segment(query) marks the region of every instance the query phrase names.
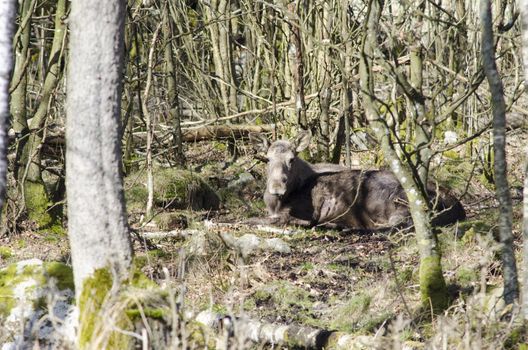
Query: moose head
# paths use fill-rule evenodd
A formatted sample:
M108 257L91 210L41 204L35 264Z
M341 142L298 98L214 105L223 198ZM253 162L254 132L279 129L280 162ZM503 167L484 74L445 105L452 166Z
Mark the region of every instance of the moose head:
M309 131L301 131L297 137L291 140L280 140L270 143L269 139L265 136L260 134L251 134L250 138L254 146L257 150L265 153L268 161L267 166L267 186L266 190L269 194L279 196L284 196L294 187L295 183L303 170L306 170L307 163L297 157L298 153L306 149L310 142L311 134Z

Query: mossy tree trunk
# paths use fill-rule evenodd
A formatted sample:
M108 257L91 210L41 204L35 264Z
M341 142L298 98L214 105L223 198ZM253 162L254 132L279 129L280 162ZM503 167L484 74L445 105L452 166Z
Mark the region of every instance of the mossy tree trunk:
M58 0L56 9L54 25L54 35L48 63L48 68L43 87L42 94L38 107L29 124L29 132L26 140L22 143L18 161L18 181L22 185L24 197L24 201L29 218L35 222L40 228L44 228L53 226L57 224L57 218L49 211L52 204L51 197L46 188L42 179L41 162L41 146L43 142L43 135L49 108L53 95L61 76L61 62L66 33L65 26L63 19L66 13L66 0ZM24 122L20 121L22 128Z
M368 121L381 145L382 151L387 162L405 190L408 198L409 206L414 225L420 256L420 288L422 300L425 307L431 307L435 313L447 308L447 288L442 273L440 248L433 230L432 230L427 201L424 197L412 175L409 166L398 157L396 150L397 145L392 142L393 136L388 120L389 116L380 114L380 109L377 104L374 92L374 78L372 67L375 56L375 49L377 45L377 30L383 4L383 0L372 0L368 2L367 19L364 25L360 64L360 83L363 102Z
M12 39L14 32L14 28L16 12L16 1L4 1L0 3L0 213L3 206L6 187L7 163L7 148L8 144L7 131L7 127L9 112L9 84L13 67L12 43Z
M524 319L528 321L528 162L525 162L524 175L523 198L523 246L523 275L522 304ZM525 85L528 84L528 0L520 0L519 5L521 13L522 25L522 53L524 65L524 75ZM525 152L526 154L526 159L528 159L528 147Z
M123 44L125 13L125 2L120 0L73 1L70 17L70 56L68 74L66 137L66 183L68 202L68 231L70 242L77 304L79 308L79 348L85 348L96 341L95 322L104 320L100 312L103 302L111 291L119 291L122 284L129 278L132 253L124 201L123 184L120 168L121 153L120 146L120 125L123 61Z
M501 246L501 252L503 268L504 290L504 299L508 305L517 301L519 294L517 271L513 246L512 221L512 202L507 177L507 168L505 147L506 143L506 110L503 85L497 69L495 58L495 44L493 36L491 5L491 0L480 0L480 16L482 28L482 55L484 71L489 84L491 96L491 104L493 116L493 140L494 162L494 173L496 193L499 204L499 231Z
M22 152L28 139L29 129L27 121L27 88L31 24L31 19L36 1L32 0L23 0L19 9L19 25L17 34L13 41L14 56L15 61L13 74L11 80L11 84L10 88L11 92L9 108L11 113L11 125L18 139L16 151L16 161L14 167L14 174L17 179L22 178L18 176L19 172L19 161L22 157Z

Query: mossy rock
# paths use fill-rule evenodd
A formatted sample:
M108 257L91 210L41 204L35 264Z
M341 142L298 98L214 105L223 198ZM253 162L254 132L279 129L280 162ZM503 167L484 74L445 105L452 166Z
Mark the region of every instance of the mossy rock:
M217 210L220 205L220 198L204 179L197 173L186 170L167 168L158 168L153 170L154 196L154 203L157 207L167 209ZM147 176L145 170L137 173L132 174L125 179L125 195L129 209L141 209L145 207L148 195L146 185Z
M12 257L13 256L13 252L12 252L11 248L4 246L0 246L0 259L2 259L6 260Z
M32 348L31 344L38 342L41 346L48 345L52 348L60 348L67 342L73 341L74 332L73 323L66 321L66 317L71 317L74 309L72 305L74 296L73 274L71 267L59 262L43 262L37 259L33 259L11 264L0 270L0 322L3 326L0 336L0 344L8 344L16 348ZM59 325L49 322L51 318L63 320ZM51 317L41 318L46 314L52 314Z
M164 212L157 214L154 218L154 220L159 229L163 230L167 230L184 229L188 227L188 220L187 216L177 212Z

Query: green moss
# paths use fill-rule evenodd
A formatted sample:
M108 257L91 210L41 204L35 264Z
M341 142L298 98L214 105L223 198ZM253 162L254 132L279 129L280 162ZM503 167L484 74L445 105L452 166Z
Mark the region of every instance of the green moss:
M48 237L53 237L58 240L64 239L65 235L66 237L66 232L64 228L60 223L56 222L55 222L49 226L41 230L48 233L49 233Z
M464 232L470 229L474 229L476 233L483 234L485 234L489 232L492 226L488 223L489 221L493 222L495 221L495 217L490 217L485 220L468 220L461 222L458 223L458 228Z
M414 269L411 267L407 267L398 271L397 275L398 281L398 282L403 284L411 282L413 278L413 273Z
M219 198L207 183L202 178L199 174L185 170L169 168L157 168L153 170L154 196L154 204L161 208L169 208L182 209L191 208L195 210L208 209L217 209L219 205ZM125 179L126 188L125 195L128 207L135 209L144 209L147 199L147 190L144 184L146 183L146 171L138 174L132 174Z
M168 256L169 254L166 252L160 249L155 249L147 251L147 255L154 258L163 258Z
M474 282L478 281L479 277L477 272L471 269L463 267L462 267L457 270L456 275L458 283L462 285L467 285L473 282Z
M13 296L13 287L16 282L17 270L16 264L12 264L5 268L0 271L0 316L6 316L10 313L11 309L15 306L17 302Z
M11 249L9 247L1 246L0 247L0 258L3 259L7 259L11 257L12 257L13 254Z
M314 325L319 321L313 315L313 305L314 301L309 292L286 281L276 281L255 291L251 298L256 305L260 305L265 304L270 306L274 314L277 313L288 319L292 319L294 322L303 323L309 325Z
M158 289L159 287L155 282L150 279L143 273L138 265L134 265L132 271L131 285L134 287L142 289Z
M227 148L226 144L221 142L215 141L213 144L214 149L218 151L226 151L227 149Z
M173 230L179 228L186 228L188 223L187 217L178 212L163 212L155 215L154 220L156 224L160 230Z
M448 305L448 297L446 284L442 272L440 257L436 255L421 259L419 275L421 299L424 307L427 309L432 308L435 313L443 311Z
M57 283L57 287L61 290L68 289L74 290L74 283L73 272L71 267L65 264L58 262L45 262L44 265L44 269L47 274L51 277L55 278Z
M216 303L212 305L212 308L211 308L214 313L221 315L226 315L228 314L228 310L226 306L221 304Z
M525 325L520 325L514 327L508 335L504 342L504 349L520 349L518 350L524 349L528 350L528 344L526 344L528 334L527 333L527 329Z
M73 276L71 267L59 262L49 262L41 264L31 264L22 266L20 263L14 263L0 270L0 318L9 314L11 310L18 302L13 290L22 283L29 280L35 281L24 289L24 293L32 293L35 288L44 288L47 284L50 277L55 278L57 287L61 290L68 289L73 290ZM43 298L35 299L33 305L35 309L43 308L47 305L44 296Z
M81 349L87 348L93 346L92 341L101 334L103 325L101 321L104 315L101 315L101 309L113 285L113 278L111 272L106 268L101 268L94 271L92 275L84 280L83 287L78 303L79 309L79 329L78 344ZM111 332L105 348L112 349L125 349L129 348L129 337L117 332ZM118 321L119 327L125 329L124 324L125 318Z
M332 322L332 327L341 331L352 332L361 329L370 328L373 324L377 324L378 321L368 313L372 299L370 295L364 293L360 293L350 297L350 299L343 305L336 310L334 318Z
M166 312L164 309L160 308L144 308L140 310L136 309L130 309L125 311L127 316L132 320L141 318L143 316L142 315L147 317L150 318L160 320L164 320L165 316L166 316Z
M16 246L19 248L25 248L27 247L27 243L23 238L16 240Z
M305 271L309 271L314 269L314 264L310 262L306 262L301 265L301 270Z
M50 213L49 209L52 204L46 191L46 189L43 183L33 182L27 180L24 185L24 191L25 203L29 219L36 223L39 228L46 228L55 224L55 220Z

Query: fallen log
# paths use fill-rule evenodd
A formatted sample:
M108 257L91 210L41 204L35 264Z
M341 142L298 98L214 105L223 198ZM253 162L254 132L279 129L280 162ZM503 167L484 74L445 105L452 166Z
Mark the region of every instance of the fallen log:
M327 330L304 326L275 324L254 320L246 317L234 318L219 315L213 312L207 311L202 311L196 316L195 320L214 332L220 333L220 337L225 339L217 339L217 348L228 348L221 343L228 344L230 338L237 338L250 341L257 344L268 344L274 346L286 346L290 348L317 349L365 349L380 348L381 344L391 341L379 335L367 336Z
M192 142L205 140L239 138L247 137L251 133L265 133L274 131L274 125L207 125L190 129L182 130L182 140L186 142Z

